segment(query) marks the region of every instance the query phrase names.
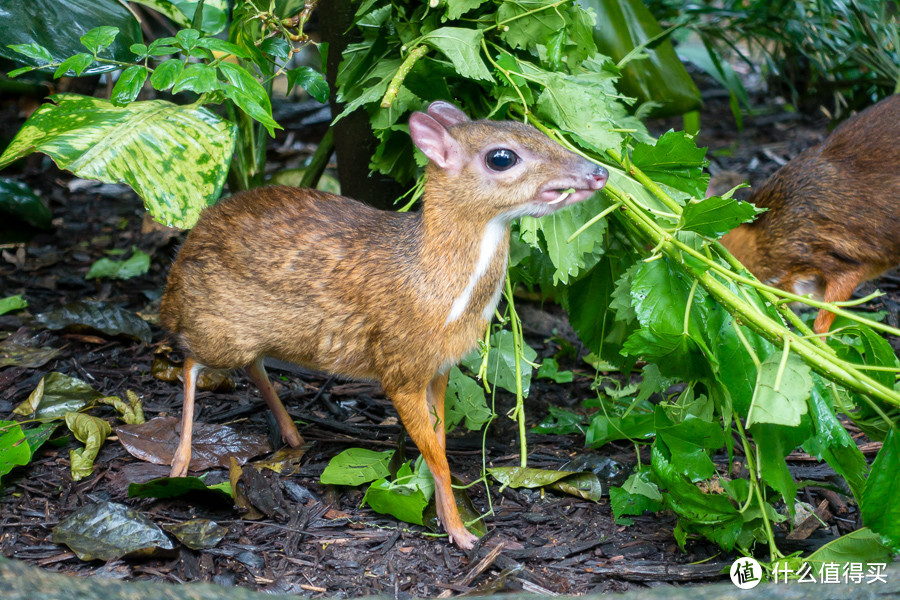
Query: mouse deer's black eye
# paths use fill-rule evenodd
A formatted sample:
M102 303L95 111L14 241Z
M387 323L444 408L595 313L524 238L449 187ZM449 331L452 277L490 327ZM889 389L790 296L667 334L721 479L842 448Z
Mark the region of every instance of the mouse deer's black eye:
M494 171L504 171L512 167L518 163L520 159L512 150L506 149L496 149L488 152L485 157L486 166Z

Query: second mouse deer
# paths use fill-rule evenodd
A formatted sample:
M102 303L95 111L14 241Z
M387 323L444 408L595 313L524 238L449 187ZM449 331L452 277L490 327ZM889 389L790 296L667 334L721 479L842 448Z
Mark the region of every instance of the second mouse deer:
M749 201L767 210L751 223L741 225L721 239L728 250L762 281L802 295L810 294L827 302L847 301L856 286L900 264L900 106L900 94L883 100L844 122L823 142L804 151L785 165L750 196ZM817 315L813 329L820 334L828 331L836 315L823 309Z
M272 187L241 192L205 211L188 236L170 272L159 315L185 353L182 436L172 464L172 476L184 476L188 471L196 376L200 368L245 368L274 414L286 442L296 447L303 440L268 379L262 363L266 355L325 372L380 382L434 476L437 513L450 538L462 548L470 548L477 538L464 527L453 497L446 454L443 416L448 370L477 345L497 306L508 261L510 220L525 215L541 216L585 199L606 185L607 170L568 151L529 125L513 122L473 121L449 102L436 102L409 118L412 141L429 158L422 210L416 214L380 211L348 198L307 189Z

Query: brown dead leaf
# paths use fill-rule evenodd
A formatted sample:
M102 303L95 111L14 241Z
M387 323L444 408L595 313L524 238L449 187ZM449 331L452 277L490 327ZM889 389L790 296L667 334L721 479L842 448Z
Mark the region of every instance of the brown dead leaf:
M262 468L266 468L282 475L295 475L300 469L300 463L302 458L305 454L312 444L308 442L296 448L287 447L277 450L271 457L255 462L251 464L258 469Z
M257 456L272 451L266 436L246 433L227 426L196 422L193 427L192 454L189 470L195 471L218 467L229 468L232 456L240 465ZM121 443L129 453L139 459L158 464L171 464L181 433L180 419L173 417L158 417L139 425L122 425L115 429Z

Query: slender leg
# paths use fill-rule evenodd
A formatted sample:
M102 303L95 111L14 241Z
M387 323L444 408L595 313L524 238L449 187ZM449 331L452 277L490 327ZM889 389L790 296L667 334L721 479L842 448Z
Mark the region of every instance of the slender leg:
M187 475L191 454L192 429L194 413L194 405L197 374L202 366L194 358L186 357L184 364L183 376L184 382L184 394L181 437L173 458L172 467L169 477L183 477Z
M427 389L428 411L431 418L432 425L440 445L442 449L446 450L445 436L444 403L449 372L444 374L437 374L429 384Z
M824 296L824 302L837 302L849 300L854 290L863 280L865 275L866 269L858 269L842 273L836 277L827 281ZM825 310L821 309L818 313L814 323L814 331L818 334L824 334L829 330L835 318L835 314Z
M433 427L429 410L428 387L412 394L407 391L389 394L408 433L422 454L434 477L437 514L451 540L463 549L471 549L478 538L466 529L459 514L452 491L449 467L444 450Z
M259 357L255 362L244 369L259 390L268 407L272 412L280 429L283 441L293 447L301 446L304 441L271 384L264 368L264 357Z

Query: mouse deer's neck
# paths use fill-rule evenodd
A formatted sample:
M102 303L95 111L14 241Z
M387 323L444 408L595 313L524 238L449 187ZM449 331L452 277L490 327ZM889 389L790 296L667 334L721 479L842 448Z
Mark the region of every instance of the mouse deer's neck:
M433 283L441 289L441 295L449 304L445 326L469 316L490 319L499 298L509 253L509 219L505 216L480 216L469 211L462 210L448 199L431 194L426 190L422 215L422 239L420 245L420 258L434 275Z

